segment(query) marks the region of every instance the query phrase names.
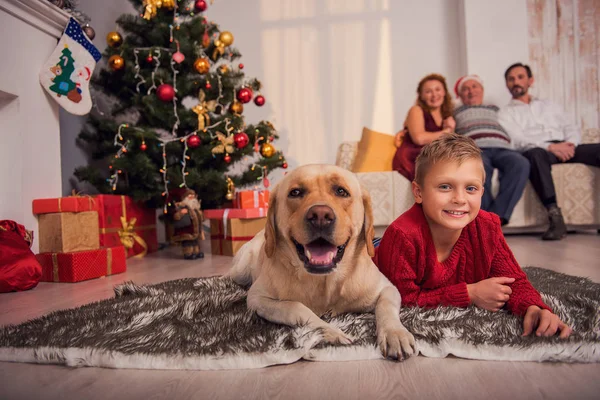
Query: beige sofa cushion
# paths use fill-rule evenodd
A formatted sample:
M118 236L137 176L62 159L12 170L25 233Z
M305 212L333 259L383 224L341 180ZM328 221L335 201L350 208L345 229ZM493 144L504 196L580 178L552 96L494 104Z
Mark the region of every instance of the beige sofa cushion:
M374 131L364 127L361 139L358 144L356 156L352 167L352 171L357 173L362 172L379 172L392 171L392 163L396 150L394 143L394 136L387 134Z

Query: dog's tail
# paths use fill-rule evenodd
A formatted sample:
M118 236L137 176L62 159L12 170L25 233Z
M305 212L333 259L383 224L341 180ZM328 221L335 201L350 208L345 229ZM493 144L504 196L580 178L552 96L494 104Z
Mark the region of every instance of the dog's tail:
M252 282L252 270L257 267L258 260L260 252L264 243L264 231L261 231L250 241L242 246L233 259L231 270L224 276L232 279L238 284L244 286L249 286Z

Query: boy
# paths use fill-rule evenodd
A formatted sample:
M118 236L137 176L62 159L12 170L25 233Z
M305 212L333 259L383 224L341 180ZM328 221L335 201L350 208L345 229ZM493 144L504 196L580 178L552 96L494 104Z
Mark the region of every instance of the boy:
M536 336L551 336L560 331L560 338L567 338L572 330L558 318L542 300L540 295L531 285L515 259L504 238L498 216L480 209L485 179L485 174L480 150L471 138L452 134L443 136L423 148L416 161L415 179L412 183L412 189L416 204L394 221L386 231L377 250L375 262L382 272L400 291L403 305L429 307L441 305L463 307L473 304L481 308L495 312L505 306L513 314L524 317L523 336L531 334L536 327Z

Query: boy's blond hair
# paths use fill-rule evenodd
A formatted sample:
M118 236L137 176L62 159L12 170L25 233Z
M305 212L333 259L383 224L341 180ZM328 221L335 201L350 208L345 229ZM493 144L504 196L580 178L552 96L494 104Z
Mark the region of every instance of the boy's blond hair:
M444 135L425 146L424 146L416 160L415 171L415 180L419 186L423 184L424 178L430 168L435 164L444 161L454 161L460 164L469 159L476 159L482 161L483 181L485 181L485 170L483 167L483 161L481 155L481 151L472 139L466 136L453 133L453 134Z

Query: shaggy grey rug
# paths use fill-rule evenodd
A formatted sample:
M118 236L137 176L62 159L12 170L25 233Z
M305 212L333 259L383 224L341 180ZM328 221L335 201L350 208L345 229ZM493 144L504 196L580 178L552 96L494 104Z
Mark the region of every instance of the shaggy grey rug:
M324 318L356 338L355 344L348 346L321 345L319 333L303 327L292 328L267 322L246 309L246 291L231 281L219 278L177 280L149 286L126 283L115 288L116 297L69 310L63 310L14 326L0 328L0 360L7 361L121 368L160 369L229 369L254 368L291 363L301 359L320 361L378 359L381 355L375 344L375 323L373 314L350 314ZM575 330L570 339L522 337L522 320L505 312L493 313L473 307L464 309L445 307L429 310L408 307L401 310L401 321L415 336L420 354L429 357L444 357L450 354L464 358L490 360L589 362L600 362L600 285L585 278L574 277L538 268L530 267L524 269L535 287L541 292L545 302Z

